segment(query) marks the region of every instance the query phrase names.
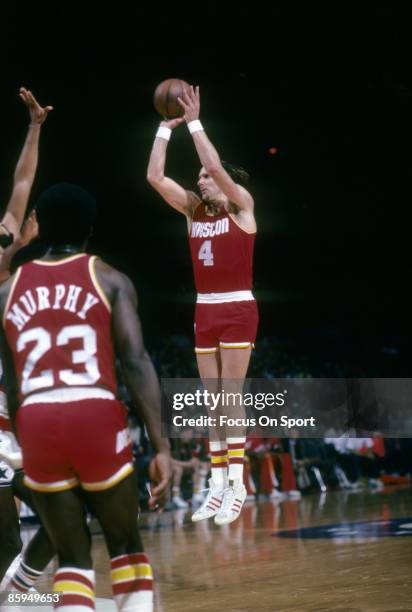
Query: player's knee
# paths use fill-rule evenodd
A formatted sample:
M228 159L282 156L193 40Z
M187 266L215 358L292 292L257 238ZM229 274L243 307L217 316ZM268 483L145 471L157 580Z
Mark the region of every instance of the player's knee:
M143 547L138 529L134 529L127 530L123 530L111 533L106 535L107 543L110 555L112 558L117 556L141 552L143 551Z

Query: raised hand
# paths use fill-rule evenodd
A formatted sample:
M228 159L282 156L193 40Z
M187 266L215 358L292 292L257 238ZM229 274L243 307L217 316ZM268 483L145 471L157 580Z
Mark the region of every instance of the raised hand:
M199 86L195 87L191 86L184 91L182 98L178 97L178 102L182 107L184 111L183 119L188 123L195 120L199 119L200 109L200 99Z
M42 107L37 101L30 90L28 90L23 87L21 87L19 91L19 95L29 111L31 123L41 125L45 121L47 117L49 112L53 110L53 107L51 106Z

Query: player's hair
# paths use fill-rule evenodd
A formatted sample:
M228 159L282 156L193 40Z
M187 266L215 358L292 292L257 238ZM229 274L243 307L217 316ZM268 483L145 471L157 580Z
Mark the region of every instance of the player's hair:
M247 185L250 179L249 173L243 168L239 166L234 165L222 159L221 162L222 166L235 182L243 186Z
M77 246L81 246L90 236L96 215L96 201L89 193L79 186L67 183L59 183L48 188L39 197L36 204L36 214L39 227L39 237L41 242L50 246L69 244Z

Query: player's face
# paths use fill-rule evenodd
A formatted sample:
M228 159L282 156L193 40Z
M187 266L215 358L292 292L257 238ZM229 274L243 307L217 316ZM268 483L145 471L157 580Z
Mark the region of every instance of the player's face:
M213 201L217 198L220 193L220 190L215 182L206 171L202 166L200 171L198 181L198 185L201 195L203 201Z

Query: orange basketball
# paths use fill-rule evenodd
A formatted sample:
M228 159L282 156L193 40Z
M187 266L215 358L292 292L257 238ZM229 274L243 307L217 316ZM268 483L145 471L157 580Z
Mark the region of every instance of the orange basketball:
M153 99L155 108L162 117L167 119L171 119L183 116L184 112L177 99L178 97L182 97L184 91L189 88L189 84L181 79L172 78L162 81L156 88Z

